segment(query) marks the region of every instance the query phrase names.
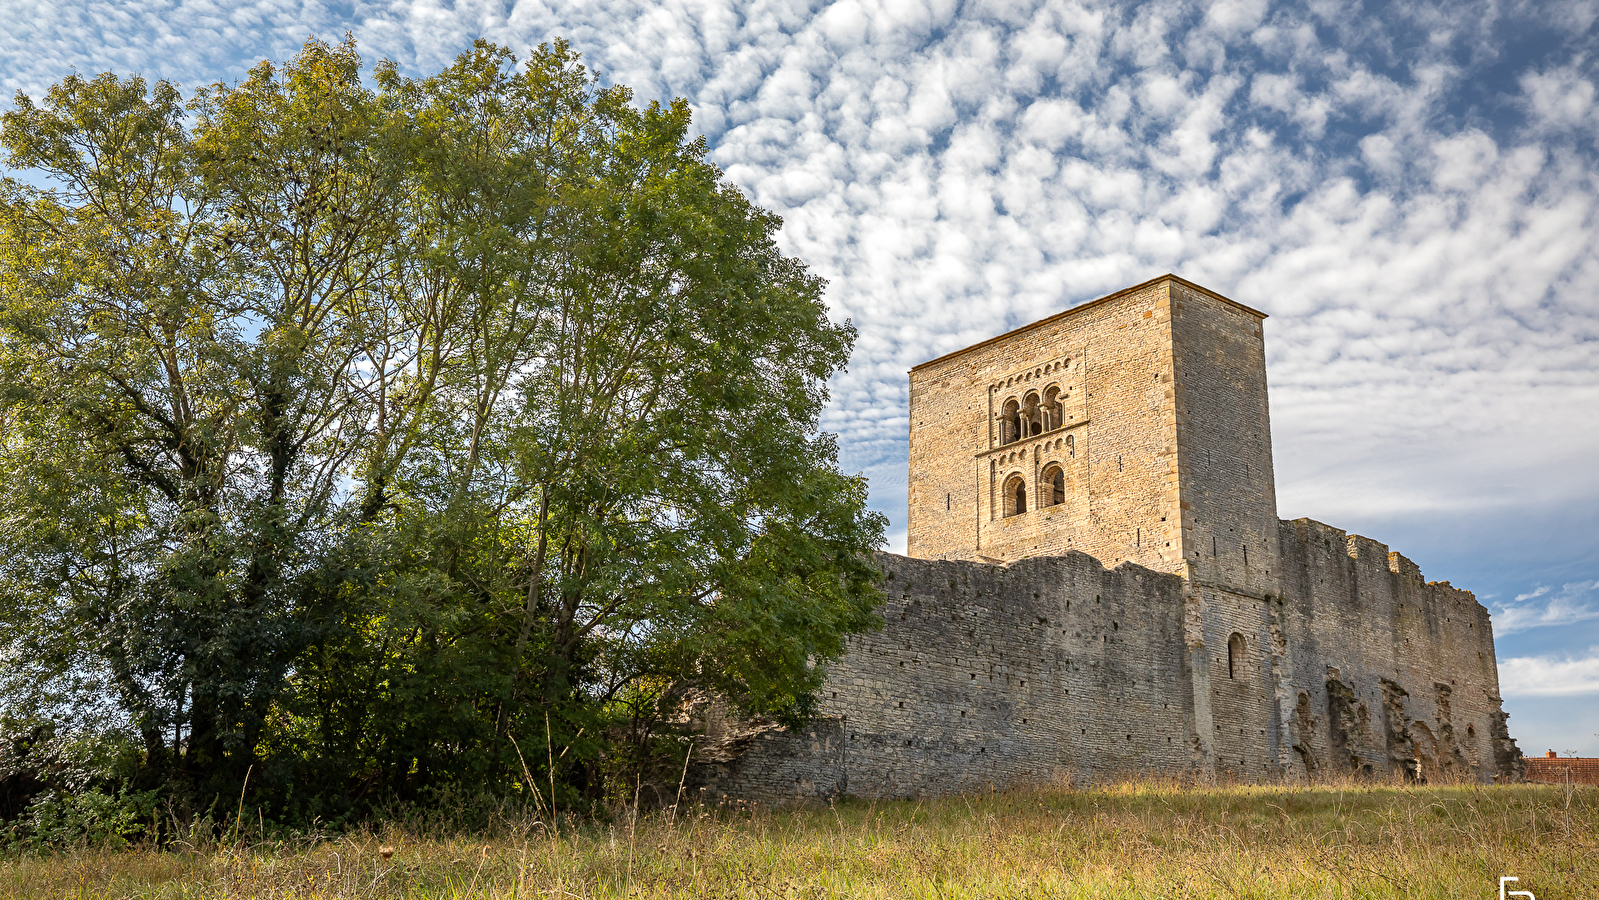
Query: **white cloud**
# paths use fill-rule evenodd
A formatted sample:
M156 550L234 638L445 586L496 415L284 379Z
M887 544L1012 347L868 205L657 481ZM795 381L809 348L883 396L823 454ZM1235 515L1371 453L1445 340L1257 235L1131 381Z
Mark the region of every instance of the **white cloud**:
M1251 82L1250 97L1252 102L1267 109L1278 112L1290 112L1300 95L1296 77L1289 74L1261 73L1254 76Z
M1541 585L1532 592L1518 595L1513 603L1500 605L1491 612L1496 636L1504 636L1544 626L1567 625L1599 619L1599 580L1565 583L1559 591L1541 602L1529 602L1549 595L1550 587Z
M1585 656L1532 656L1498 660L1501 695L1506 697L1555 696L1571 696L1599 694L1599 646L1589 647Z
M1544 72L1527 73L1521 77L1521 83L1528 111L1538 126L1556 131L1595 125L1595 85L1574 66L1567 66Z
M1268 4L1267 0L1218 0L1211 4L1205 15L1205 24L1211 30L1225 38L1236 38L1251 31L1259 26L1266 13Z

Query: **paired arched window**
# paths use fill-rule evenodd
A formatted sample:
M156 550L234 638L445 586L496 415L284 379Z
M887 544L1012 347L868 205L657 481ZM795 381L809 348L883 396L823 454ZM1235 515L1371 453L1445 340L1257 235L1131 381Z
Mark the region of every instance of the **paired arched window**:
M1245 673L1245 654L1246 646L1244 637L1240 633L1234 632L1228 639L1228 664L1229 678L1237 678Z
M1042 485L1041 506L1047 506L1059 505L1065 501L1066 487L1064 470L1059 464L1049 464L1042 473Z
M1005 482L1004 493L1004 513L1006 517L1022 514L1027 511L1027 498L1025 480L1019 475L1014 475Z
M1008 400L1003 409L1001 421L1001 444L1008 444L1021 439L1024 435L1022 430L1023 422L1020 412L1020 404L1016 399Z
M1035 393L1029 393L1024 397L1021 413L1025 431L1023 435L1029 437L1043 434L1044 428L1041 417L1042 413L1039 395Z

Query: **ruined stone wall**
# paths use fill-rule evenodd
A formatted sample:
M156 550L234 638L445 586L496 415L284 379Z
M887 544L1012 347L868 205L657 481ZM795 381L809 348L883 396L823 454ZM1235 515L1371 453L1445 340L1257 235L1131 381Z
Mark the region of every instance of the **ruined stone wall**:
M1470 593L1441 582L1426 582L1415 564L1381 544L1308 519L1281 522L1282 602L1277 604L1292 657L1292 695L1286 698L1294 771L1312 776L1357 771L1379 774L1407 772L1429 778L1512 779L1520 777L1520 753L1509 738L1499 692L1489 612Z
M827 799L844 795L848 788L847 745L841 719L819 718L795 732L765 723L714 735L696 745L685 767L685 799L690 802L717 803L733 800L784 803Z
M1273 596L1259 598L1201 585L1191 585L1186 601L1189 613L1188 637L1195 682L1193 686L1208 723L1197 768L1202 775L1247 781L1267 781L1283 777L1285 760L1278 700L1284 694L1288 673L1284 663L1288 643L1280 628L1280 610Z
M823 687L820 722L799 735L764 725L710 749L695 781L707 799L737 798L785 801L847 794L880 798L945 795L1033 784L1097 781L1128 775L1267 782L1357 774L1489 781L1520 778L1519 755L1504 728L1488 613L1468 592L1424 580L1414 564L1380 544L1303 518L1280 524L1281 591L1258 597L1233 593L1127 563L1109 570L1084 553L1034 557L1004 565L880 555L886 598L882 630L854 637Z
M908 554L918 558L1008 559L1081 550L1113 566L1127 559L1160 571L1175 571L1182 563L1178 538L1163 535L1176 525L1175 412L1171 381L1170 279L1156 279L915 368L910 375L910 406ZM1005 445L998 429L1004 402L1055 386L1062 392L1062 424L1047 433ZM1066 474L1066 501L1050 507L1039 478L1050 463L1062 464ZM1002 488L1015 475L1027 483L1027 512L1007 517Z
M824 713L846 721L850 792L868 796L919 796L1142 773L1180 774L1189 768L1189 711L1184 690L1180 578L1126 564L1109 571L1084 553L1023 560L1008 566L922 561L885 555L885 629L853 640L849 654L836 665L823 696Z
M1075 782L1156 773L1180 776L1192 770L1189 735L1192 729L1182 638L1182 580L1127 563L1111 571L1083 553L1022 560L1007 566L879 555L885 574L884 629L852 638L848 653L835 665L822 693L822 716L843 724L848 793L868 797L938 796L1032 784ZM767 736L767 747L724 766L727 775L708 781L707 797L745 796L725 787L750 783L754 772L778 771L788 799L801 768L793 762L798 747L815 741L798 735L789 745Z

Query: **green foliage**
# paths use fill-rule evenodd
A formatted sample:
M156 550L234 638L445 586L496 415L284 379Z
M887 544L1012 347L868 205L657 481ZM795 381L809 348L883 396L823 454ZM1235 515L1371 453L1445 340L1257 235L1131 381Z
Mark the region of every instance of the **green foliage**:
M91 789L72 794L49 792L40 795L29 805L15 842L32 849L60 848L85 845L114 848L127 847L128 839L145 831L154 814L159 791L123 792L111 795Z
M598 796L619 736L654 732L694 690L716 690L747 712L798 722L847 635L872 626L883 518L867 511L865 482L839 473L834 440L816 429L829 378L846 364L855 332L827 320L821 281L775 248L778 220L726 183L690 130L687 103L635 107L626 88L598 86L564 44L542 47L524 64L483 41L436 76L409 80L386 62L368 87L354 45L311 41L283 68L262 62L239 83L210 85L185 102L171 85L109 75L66 78L38 106L22 94L0 121L6 164L48 177L50 189L0 182L0 480L9 490L0 518L0 678L9 714L91 734L130 729L142 748L137 787L160 787L198 807L248 791L283 816L328 819L443 788L557 792L557 803Z

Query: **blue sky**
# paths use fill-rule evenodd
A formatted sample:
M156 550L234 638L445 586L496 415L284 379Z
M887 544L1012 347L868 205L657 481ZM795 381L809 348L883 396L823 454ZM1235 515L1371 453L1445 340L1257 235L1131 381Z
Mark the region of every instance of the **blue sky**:
M854 364L836 383L825 426L840 433L847 467L870 475L873 504L891 517L894 548L904 546L906 371L911 365L1169 270L1265 311L1280 511L1371 536L1417 560L1428 577L1471 589L1494 612L1509 725L1529 756L1551 749L1599 757L1599 12L1599 0L1423 3L1093 2L586 0L531 2L39 2L0 0L0 91L39 94L68 71L138 73L192 85L239 77L256 58L287 58L306 36L354 33L369 59L392 58L413 75L436 70L480 35L518 49L565 35L605 79L631 85L640 98L688 97L717 162L752 198L784 216L783 245L829 279L832 311L861 328Z

